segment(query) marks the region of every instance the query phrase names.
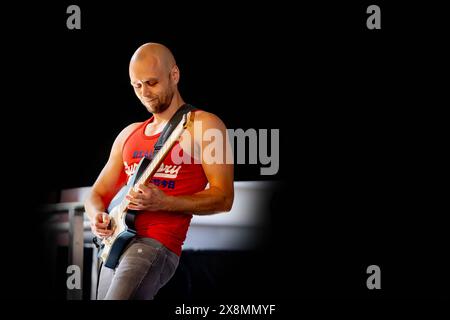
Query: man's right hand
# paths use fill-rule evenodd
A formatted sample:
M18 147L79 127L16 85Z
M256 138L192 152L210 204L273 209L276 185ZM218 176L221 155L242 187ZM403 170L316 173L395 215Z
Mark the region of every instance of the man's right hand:
M95 235L100 238L105 238L113 234L113 230L107 228L110 222L110 218L108 214L104 212L98 212L94 217L94 218L91 222L91 229L94 234Z

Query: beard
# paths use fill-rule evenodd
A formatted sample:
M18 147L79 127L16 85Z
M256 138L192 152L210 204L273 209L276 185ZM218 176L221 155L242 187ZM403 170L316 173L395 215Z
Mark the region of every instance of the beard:
M151 101L143 100L142 101L142 102L149 112L156 114L164 112L170 105L172 101L174 93L171 89L167 94L164 95L164 99L162 99L158 96L151 99Z

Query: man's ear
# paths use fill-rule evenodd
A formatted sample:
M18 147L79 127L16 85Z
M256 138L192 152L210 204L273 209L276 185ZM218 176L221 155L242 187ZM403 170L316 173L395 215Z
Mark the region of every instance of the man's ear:
M176 84L178 84L180 77L180 73L179 68L175 65L174 65L170 73L170 75L172 79L172 81Z

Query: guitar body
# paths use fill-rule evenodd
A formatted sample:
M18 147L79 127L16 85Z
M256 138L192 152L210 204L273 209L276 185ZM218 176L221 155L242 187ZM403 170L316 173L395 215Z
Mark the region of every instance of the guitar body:
M134 223L137 211L126 209L122 211L120 205L130 190L141 176L146 168L151 163L149 159L145 157L141 159L136 172L133 176L130 182L119 191L112 200L107 210L111 220L110 228L114 230L113 234L102 242L99 254L103 261L105 267L114 269L118 263L121 255L126 246L136 234L135 225Z

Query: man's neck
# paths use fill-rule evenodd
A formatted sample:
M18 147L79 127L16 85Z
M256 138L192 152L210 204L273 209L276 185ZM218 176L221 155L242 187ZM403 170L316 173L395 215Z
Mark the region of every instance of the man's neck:
M162 123L168 122L175 113L181 106L185 104L185 103L181 97L182 96L176 95L172 100L172 101L169 107L164 111L160 113L154 114L154 119L153 123L156 125Z

